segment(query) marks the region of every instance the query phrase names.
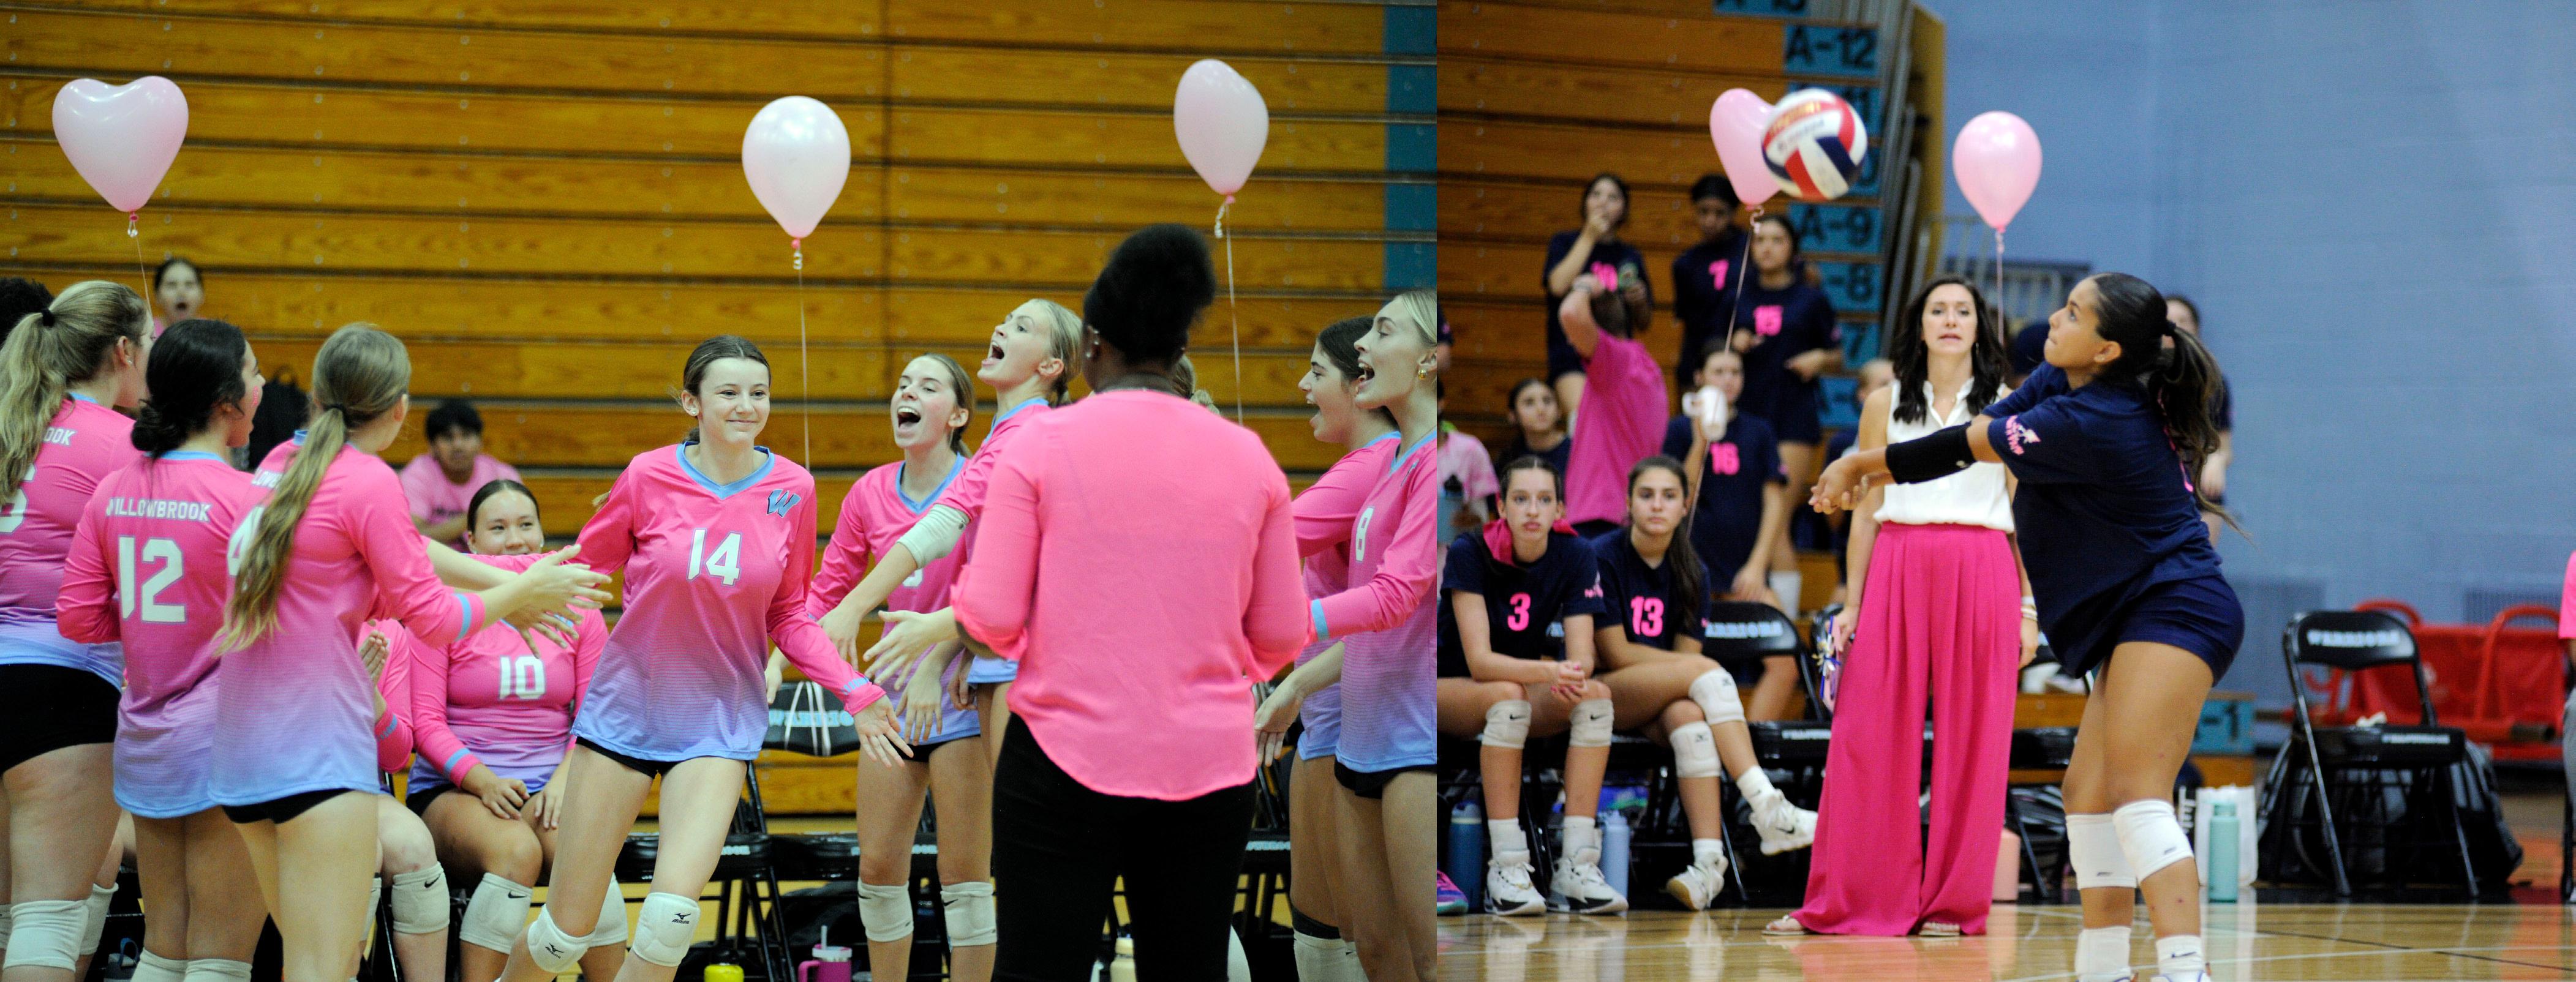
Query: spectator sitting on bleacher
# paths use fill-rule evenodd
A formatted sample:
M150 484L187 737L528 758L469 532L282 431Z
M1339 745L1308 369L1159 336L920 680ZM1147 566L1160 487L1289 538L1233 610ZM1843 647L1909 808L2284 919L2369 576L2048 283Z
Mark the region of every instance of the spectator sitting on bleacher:
M1492 859L1485 878L1489 912L1504 915L1537 915L1547 906L1532 883L1533 859L1521 822L1524 742L1528 737L1570 734L1563 771L1564 815L1560 852L1551 885L1574 913L1614 913L1626 909L1626 898L1610 887L1599 866L1602 844L1595 822L1612 737L1613 715L1608 687L1593 677L1595 620L1604 613L1597 563L1588 545L1563 524L1562 480L1544 461L1524 456L1504 468L1503 516L1480 533L1460 534L1448 547L1438 609L1436 688L1439 733L1451 737L1480 737L1479 763Z
M1460 431L1444 419L1439 428L1437 459L1440 488L1440 534L1443 538L1482 527L1491 517L1499 485L1488 451L1477 437ZM1445 412L1445 382L1445 378L1438 384L1438 392Z
M1498 466L1525 456L1539 457L1562 475L1568 463L1572 443L1563 424L1563 410L1554 389L1538 378L1524 378L1513 386L1505 412L1506 420L1515 428L1515 435L1494 461Z
M1863 364L1856 374L1857 382L1851 401L1854 411L1866 406L1869 396L1894 382L1893 364L1884 358L1877 358ZM1850 530L1850 515L1846 512L1831 517L1832 536L1831 547L1835 557L1837 580L1828 605L1841 605L1847 600L1847 590L1843 580L1848 577L1847 547ZM1838 431L1828 444L1824 460L1827 466L1852 451L1859 431L1855 426Z
M430 449L409 461L400 474L416 527L431 540L463 547L468 507L474 492L493 480L520 480L520 474L511 466L483 453L483 421L473 406L465 400L451 398L429 412L424 429Z
M1749 272L1747 234L1734 223L1741 206L1732 184L1719 174L1704 174L1689 190L1701 241L1677 257L1672 265L1675 312L1682 325L1683 336L1675 374L1676 381L1687 386L1698 367L1689 360L1725 333L1727 321L1733 316L1739 289Z
M1691 910L1707 909L1721 889L1727 868L1718 778L1732 772L1751 811L1766 856L1811 845L1816 815L1789 803L1758 764L1734 675L1701 652L1701 625L1710 620L1709 592L1689 536L1691 506L1683 462L1660 454L1641 461L1630 473L1626 525L1590 542L1599 564L1605 611L1596 623L1596 644L1601 656L1600 681L1610 689L1615 724L1671 746L1683 809L1690 828L1693 861L1667 883L1666 891Z
M1631 333L1642 333L1651 323L1653 300L1642 254L1618 235L1629 216L1630 197L1626 183L1614 173L1602 173L1587 183L1582 205L1583 227L1554 234L1550 241L1543 268L1543 284L1546 294L1547 354L1546 379L1556 390L1561 405L1579 413L1588 379L1587 357L1572 344L1561 320L1561 304L1584 276L1616 291L1628 308L1626 322L1634 326Z
M1774 567L1768 553L1783 541L1778 533L1788 515L1787 481L1777 442L1768 423L1741 410L1737 401L1744 379L1742 356L1722 345L1705 352L1693 386L1717 388L1727 399L1728 417L1718 432L1711 433L1693 416L1676 416L1667 423L1660 453L1683 463L1693 509L1688 537L1702 569L1709 571L1705 589L1714 597L1787 607L1771 589L1766 573ZM1767 667L1747 705L1752 720L1765 721L1787 718L1799 684L1793 662L1787 667Z
M173 256L165 259L152 273L151 281L155 311L153 332L156 337L170 326L197 316L204 304L204 293L201 273L192 262L182 257Z
M18 277L0 277L0 343L4 343L9 333L22 318L46 310L54 300L50 290L37 281Z

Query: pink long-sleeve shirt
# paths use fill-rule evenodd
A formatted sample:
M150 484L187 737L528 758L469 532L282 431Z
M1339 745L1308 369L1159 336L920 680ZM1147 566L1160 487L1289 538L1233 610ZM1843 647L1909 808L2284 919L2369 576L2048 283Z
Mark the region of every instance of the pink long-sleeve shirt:
M1303 583L1311 600L1344 592L1348 585L1349 533L1373 483L1381 476L1386 458L1398 448L1400 436L1390 432L1351 452L1332 465L1316 482L1293 500L1292 507L1300 554L1305 557ZM1339 682L1308 695L1299 705L1305 733L1299 740L1300 759L1310 760L1332 755L1337 741L1341 716ZM1331 647L1331 640L1317 640L1302 648L1295 661L1302 666Z
M57 626L57 601L63 582L66 556L73 546L75 531L102 480L142 457L130 444L131 420L83 396L68 397L48 425L32 465L15 494L0 500L0 664L41 664L88 671L115 685L122 674L120 647L113 643L89 644L69 640Z
M805 604L815 560L817 515L813 478L803 467L763 449L766 462L740 481L720 485L688 464L682 444L644 452L633 459L612 487L608 499L579 535L579 562L601 572L626 570L624 613L608 635L573 728L577 738L644 760L677 761L706 755L747 761L757 756L768 726L763 677L771 641L806 675L840 697L854 715L885 695L843 660ZM494 557L494 562L533 561L531 557Z
M1179 801L1248 782L1255 769L1250 683L1273 674L1310 641L1286 479L1256 435L1186 400L1158 392L1113 389L1029 422L997 467L971 559L960 573L952 602L963 630L1021 666L1008 700L1052 761L1091 790L1118 796Z
M404 632L390 636L410 667L407 713L420 755L411 769L410 789L455 785L478 764L500 777L519 779L532 794L551 780L571 744L571 728L584 691L604 649L608 628L598 610L576 609L570 648L539 633L522 633L505 625L490 626L453 645L431 646ZM503 567L491 557L476 556L490 564Z
M139 461L106 477L81 517L66 561L56 611L62 636L81 643L122 642L125 675L114 751L115 795L123 808L146 819L178 818L214 807L205 766L218 679L213 637L220 627L231 581L224 575L228 534L265 495L223 457L196 451L172 451L156 461Z
M1433 437L1427 436L1389 452L1386 467L1376 470L1345 537L1354 543L1351 589L1312 601L1313 631L1318 638L1334 638L1385 630L1407 622L1431 595L1438 581L1436 494L1436 463L1426 447ZM1427 513L1409 505L1424 493L1433 495L1433 510Z
M295 534L276 602L277 626L239 650L223 654L215 712L212 783L217 804L245 806L327 788L376 792L380 786L380 733L369 676L356 650L363 622L371 617L397 621L417 636L450 641L488 622L478 595L450 590L439 582L412 521L400 481L389 465L372 455L345 444L330 463ZM256 480L272 485L304 448L301 437L274 450ZM245 514L234 532L247 539L267 505Z
M952 464L939 487L917 501L902 493L903 463L880 466L859 477L844 499L836 526L808 592L807 611L818 619L840 604L866 573L872 561L880 560L960 478L970 462L962 457ZM886 597L888 611L931 612L948 606L955 573L966 557L965 550L954 550L917 570ZM975 735L979 724L975 711L942 699L943 713L932 741ZM946 679L953 681L956 672L968 670L965 659L950 665ZM909 679L889 679L889 694L902 692ZM960 541L971 541L973 527L970 521Z

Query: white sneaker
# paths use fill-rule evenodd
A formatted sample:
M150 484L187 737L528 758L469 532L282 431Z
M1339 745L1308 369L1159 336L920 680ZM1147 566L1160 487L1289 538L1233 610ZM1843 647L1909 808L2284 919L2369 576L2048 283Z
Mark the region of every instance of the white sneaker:
M1598 865L1600 851L1595 847L1585 847L1561 858L1554 865L1551 890L1563 897L1561 911L1586 914L1612 914L1627 910L1628 901L1609 885Z
M1816 821L1816 813L1791 805L1783 794L1776 791L1753 804L1754 822L1760 836L1760 851L1767 856L1807 848L1813 844Z
M1686 867L1667 882L1666 891L1687 908L1694 911L1706 910L1714 902L1723 887L1726 865L1721 856L1714 866L1691 865Z
M1545 910L1545 902L1534 886L1531 876L1533 869L1529 853L1525 851L1507 851L1497 855L1489 865L1486 883L1487 909L1489 913L1504 916L1522 916L1539 914Z

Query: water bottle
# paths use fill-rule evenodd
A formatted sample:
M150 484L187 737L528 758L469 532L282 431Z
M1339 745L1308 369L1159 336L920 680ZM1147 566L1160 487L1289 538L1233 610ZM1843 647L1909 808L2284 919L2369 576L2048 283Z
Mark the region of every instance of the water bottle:
M2208 899L2213 902L2236 902L2239 890L2238 851L2240 834L2234 800L2220 799L2214 803L2209 821L2209 882L2207 886Z
M1628 891L1631 838L1631 829L1622 812L1613 810L1603 813L1600 824L1603 856L1601 864L1604 877L1612 888L1624 897Z
M1455 807L1450 817L1450 837L1447 869L1455 883L1466 896L1470 911L1482 908L1482 889L1485 884L1486 829L1481 809L1474 800L1466 800Z
M1108 982L1136 982L1133 939L1122 934L1115 943L1115 957L1108 970Z

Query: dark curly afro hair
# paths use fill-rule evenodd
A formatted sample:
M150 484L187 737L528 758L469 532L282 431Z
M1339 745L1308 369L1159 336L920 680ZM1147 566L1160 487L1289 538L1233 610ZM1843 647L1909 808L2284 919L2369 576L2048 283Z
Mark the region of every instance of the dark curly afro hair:
M1213 301L1216 285L1207 245L1193 228L1176 224L1158 224L1137 231L1116 248L1083 299L1083 316L1103 340L1131 359L1143 361L1167 360L1185 349L1190 330L1200 313Z

